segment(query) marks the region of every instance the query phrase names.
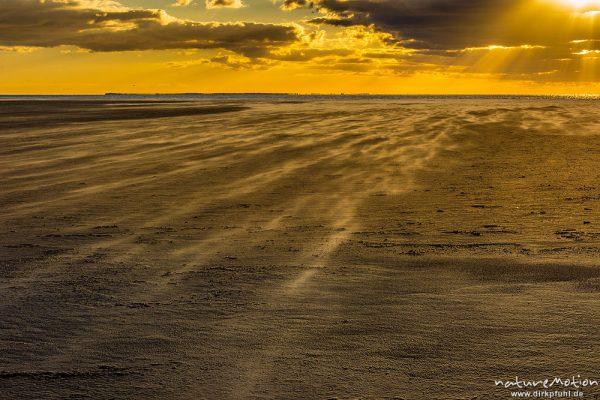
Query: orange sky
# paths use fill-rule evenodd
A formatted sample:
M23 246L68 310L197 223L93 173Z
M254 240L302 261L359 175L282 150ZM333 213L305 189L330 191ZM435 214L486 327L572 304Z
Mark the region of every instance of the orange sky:
M600 93L600 2L583 0L318 0L310 6L305 0L177 0L1 0L0 8L0 94L59 94L121 92L151 93L164 92L245 92L426 94L475 93L557 94Z

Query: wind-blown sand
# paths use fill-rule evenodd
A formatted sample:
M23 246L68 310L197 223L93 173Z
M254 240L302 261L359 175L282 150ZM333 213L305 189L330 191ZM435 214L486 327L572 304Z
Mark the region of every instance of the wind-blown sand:
M599 379L600 351L600 120L597 101L565 99L419 98L332 100L297 97L298 101L266 99L30 101L0 101L0 398L194 399L313 398L487 399L510 398L510 390L494 387L494 379L576 377ZM584 390L587 399L600 392L594 388Z

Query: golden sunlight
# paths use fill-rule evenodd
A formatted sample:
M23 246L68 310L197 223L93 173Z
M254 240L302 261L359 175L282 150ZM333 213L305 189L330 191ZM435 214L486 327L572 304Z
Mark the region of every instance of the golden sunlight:
M600 10L600 1L596 0L554 0L559 3L567 6L581 12L594 12Z
M600 48L600 0L546 0L476 1L477 7L466 6L464 0L405 0L353 0L314 0L312 9L304 0L277 0L265 6L262 0L207 0L208 7L201 0L147 0L153 7L141 7L144 1L52 0L0 0L0 15L11 16L0 20L0 54L2 73L0 89L1 94L140 92L227 92L360 93L423 93L427 92L462 93L480 92L575 93L596 93L600 88L600 59L596 53ZM52 15L53 25L49 26L48 15ZM431 83L444 80L445 85Z

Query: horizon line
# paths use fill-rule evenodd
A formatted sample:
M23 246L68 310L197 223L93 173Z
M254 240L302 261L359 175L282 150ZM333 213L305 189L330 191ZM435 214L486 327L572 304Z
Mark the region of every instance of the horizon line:
M274 96L335 96L339 97L344 96L378 96L382 97L405 96L491 96L540 97L565 96L600 97L600 93L549 93L545 94L519 93L392 93L370 93L366 92L356 93L347 93L343 92L329 93L306 93L284 92L149 92L145 93L111 92L103 93L53 93L49 94L33 93L12 94L0 93L0 97L32 97L36 96L43 97L93 96L99 97L122 96L186 96L199 95L204 96L227 95L251 95Z

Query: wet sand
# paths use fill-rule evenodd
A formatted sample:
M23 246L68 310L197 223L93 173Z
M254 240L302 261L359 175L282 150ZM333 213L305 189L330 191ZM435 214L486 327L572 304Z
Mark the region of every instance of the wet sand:
M0 110L0 398L189 399L358 399L510 399L510 391L494 387L494 379L536 379L578 376L599 380L600 350L600 119L595 101L564 99L413 99L284 101L227 99L194 101L2 101ZM598 388L587 389L586 399L599 394Z

